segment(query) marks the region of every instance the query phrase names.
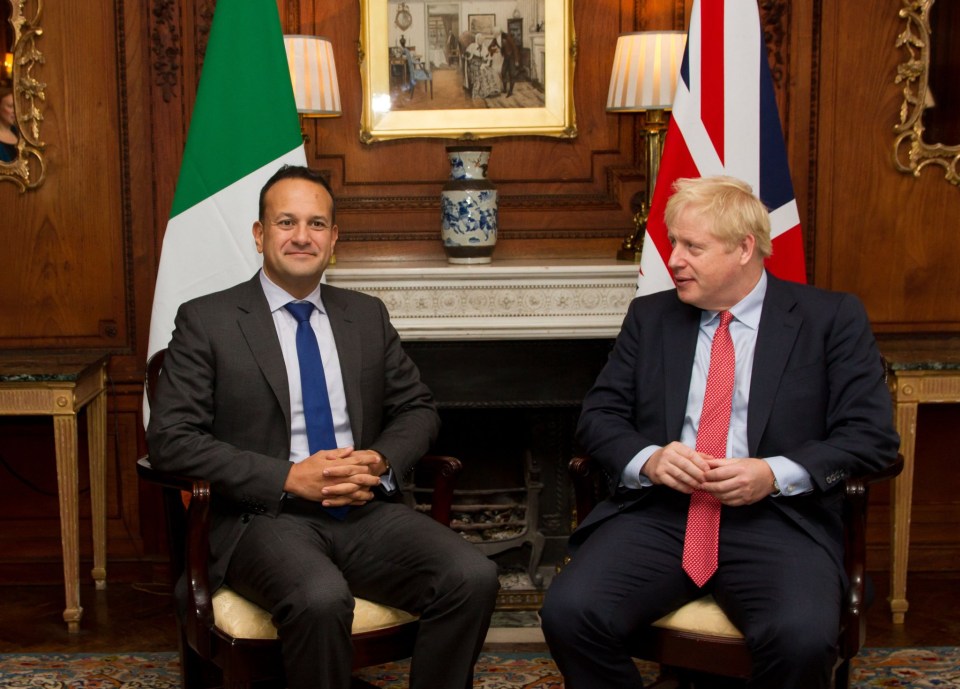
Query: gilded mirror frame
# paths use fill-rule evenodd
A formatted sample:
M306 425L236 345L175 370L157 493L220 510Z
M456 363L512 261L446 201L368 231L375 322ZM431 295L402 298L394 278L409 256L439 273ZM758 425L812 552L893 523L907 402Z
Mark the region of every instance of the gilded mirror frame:
M46 84L38 80L33 72L34 67L44 63L44 58L37 45L37 40L43 33L40 23L43 0L32 0L33 11L30 19L27 15L28 0L0 0L0 2L9 2L11 11L10 22L13 32L12 52L13 56L12 84L17 127L19 135L17 159L9 163L0 163L0 181L7 180L17 184L22 192L38 187L45 179L46 163L43 151L45 145L40 136L40 124L43 120L41 106L44 101Z
M905 60L898 65L895 83L903 85L903 102L900 109L900 123L895 126L894 165L900 171L918 177L924 167L931 164L940 165L945 169L945 179L955 185L960 185L960 145L949 146L941 143L928 143L923 139L924 129L922 118L924 111L929 105L929 82L931 41L930 12L935 0L902 0L903 5L898 14L904 21L904 28L897 38L896 47L905 50Z

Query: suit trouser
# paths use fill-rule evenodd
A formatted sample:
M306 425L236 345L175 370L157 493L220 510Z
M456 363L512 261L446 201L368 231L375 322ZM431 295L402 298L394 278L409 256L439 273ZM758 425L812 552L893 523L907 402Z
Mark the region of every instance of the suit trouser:
M278 629L289 688L349 688L352 654L350 636L354 595L422 615L411 668L411 688L456 689L472 686L472 672L488 627L499 586L495 564L453 531L403 505L376 501L351 510L342 522L331 517L316 504L292 500L277 517L255 516L237 546L227 569L226 584L270 612Z
M551 584L541 614L544 634L569 689L636 688L643 684L628 651L628 640L632 633L695 598L711 592L734 624L743 632L752 658L753 672L748 687L777 689L829 687L832 668L836 658L843 577L829 553L767 501L741 508L722 508L718 573L700 590L681 569L682 551L689 497L659 488L648 499L598 525Z

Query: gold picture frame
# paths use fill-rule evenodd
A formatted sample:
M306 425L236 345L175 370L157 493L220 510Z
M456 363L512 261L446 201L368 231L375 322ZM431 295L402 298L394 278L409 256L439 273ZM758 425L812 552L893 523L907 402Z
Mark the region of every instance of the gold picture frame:
M929 89L932 32L930 22L930 12L935 0L903 0L899 15L905 24L896 41L896 46L904 51L903 62L898 65L895 82L903 85L903 101L900 108L900 122L894 128L896 136L894 144L894 164L897 170L919 177L922 168L932 164L941 166L945 171L945 179L951 183L960 186L960 145L949 145L925 140L923 118L924 110L933 104Z
M9 23L12 28L13 42L11 47L12 65L12 89L18 138L16 158L10 162L0 162L0 181L7 180L17 185L21 192L39 187L45 179L46 170L45 145L41 138L42 107L46 98L45 92L46 84L38 79L32 70L38 65L43 65L44 57L38 46L38 40L43 34L40 22L44 0L34 0L32 16L27 17L26 0L0 0L9 4ZM7 30L1 25L0 30Z
M363 97L360 136L362 142L369 143L402 138L448 138L466 140L503 136L527 135L572 138L577 136L573 98L573 79L576 55L576 43L573 22L573 0L540 0L531 4L536 7L537 17L531 17L531 26L537 27L536 43L528 48L539 51L532 58L542 71L543 107L493 107L469 109L393 109L391 87L390 0L359 0L361 13L359 57ZM469 14L478 14L472 7L478 4L489 7L490 3L475 3L471 0L444 0L444 6L457 5L465 23ZM506 31L508 14L499 19L501 31Z

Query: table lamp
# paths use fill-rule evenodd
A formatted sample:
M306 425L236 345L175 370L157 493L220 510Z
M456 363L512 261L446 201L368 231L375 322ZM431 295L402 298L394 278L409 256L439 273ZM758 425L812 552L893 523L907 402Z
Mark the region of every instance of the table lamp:
M332 44L328 39L316 36L298 35L284 35L284 42L297 109L301 119L301 128L303 132L303 118L339 117L342 112L337 75ZM308 137L304 134L305 142Z
M684 31L627 32L619 36L612 70L606 107L607 112L627 113L644 112L642 127L646 151L646 191L641 197L640 191L631 198L631 209L633 213L634 231L623 241L616 258L639 263L648 216L660 163L667 122L666 111L671 110L687 35Z

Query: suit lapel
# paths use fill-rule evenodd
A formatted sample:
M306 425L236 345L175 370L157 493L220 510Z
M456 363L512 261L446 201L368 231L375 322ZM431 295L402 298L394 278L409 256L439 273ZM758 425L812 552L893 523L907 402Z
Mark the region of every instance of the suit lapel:
M347 410L355 443L360 444L363 433L362 399L360 399L362 362L360 335L347 305L339 296L335 289L321 285L321 296L332 330L339 359L347 406Z
M694 360L701 313L700 309L681 304L680 309L664 316L662 329L663 349L663 387L665 399L665 422L668 440L680 440Z
M257 363L274 394L282 410L289 430L291 423L290 395L286 369L273 318L261 286L259 272L247 285L238 302L238 325Z
M794 311L796 303L779 280L768 274L768 285L761 314L755 350L748 408L747 437L750 456L756 456L760 440L767 423L776 393L802 324L802 317Z

